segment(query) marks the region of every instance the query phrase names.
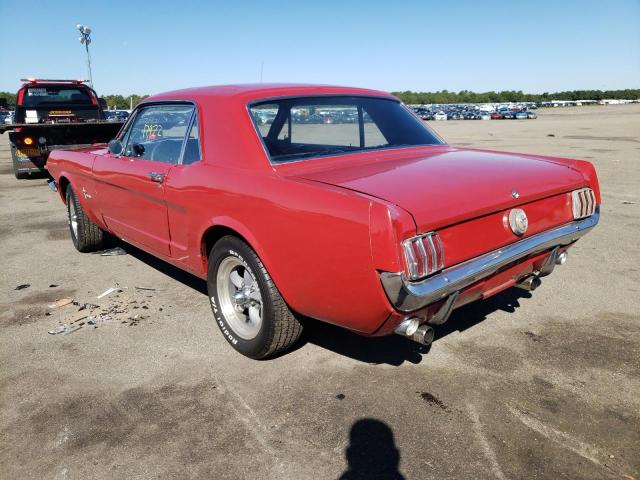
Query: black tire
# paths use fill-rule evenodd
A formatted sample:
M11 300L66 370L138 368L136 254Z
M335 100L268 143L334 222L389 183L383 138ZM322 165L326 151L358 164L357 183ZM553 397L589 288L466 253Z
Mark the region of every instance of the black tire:
M14 170L14 174L16 179L21 180L29 178L31 176L27 173L19 173Z
M215 320L227 341L239 352L248 357L255 359L264 359L275 355L289 348L297 342L302 332L302 325L290 310L277 289L266 269L254 251L242 240L233 236L226 236L217 241L209 254L208 279L207 283L209 297ZM218 270L224 260L233 257L242 263L241 267L247 270L260 289L261 301L261 324L255 337L248 339L240 337L223 312L223 304L218 296L217 280Z
M72 187L69 185L66 191L66 200L69 223L69 227L71 238L76 249L81 252L90 252L99 250L103 247L104 237L104 231L96 225L88 218L81 205ZM72 210L75 209L77 228L77 234L74 230L72 223Z

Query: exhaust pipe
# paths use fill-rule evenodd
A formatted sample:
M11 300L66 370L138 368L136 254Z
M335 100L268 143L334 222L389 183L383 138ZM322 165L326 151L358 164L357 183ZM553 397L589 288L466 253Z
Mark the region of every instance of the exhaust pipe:
M541 281L539 277L535 275L531 275L518 283L514 286L529 291L533 291L541 285Z
M423 345L427 346L431 345L434 339L435 334L434 329L430 326L425 324L419 327L418 329L410 338L415 341Z
M416 317L412 317L402 321L395 330L395 333L406 337L416 342L426 346L430 345L434 339L434 331L432 327L426 324L420 326L420 319Z

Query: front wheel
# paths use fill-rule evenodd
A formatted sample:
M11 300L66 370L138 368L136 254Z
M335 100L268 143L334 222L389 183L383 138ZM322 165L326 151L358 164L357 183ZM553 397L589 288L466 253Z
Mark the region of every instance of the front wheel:
M225 236L215 244L209 256L208 279L208 292L215 320L227 341L238 351L244 355L256 359L262 359L272 356L289 348L299 339L302 331L302 325L287 306L258 256L245 242L234 236Z
M66 199L68 214L70 234L74 245L77 250L81 252L89 252L99 250L103 247L104 233L101 229L88 218L79 201L72 187L69 185L66 191Z

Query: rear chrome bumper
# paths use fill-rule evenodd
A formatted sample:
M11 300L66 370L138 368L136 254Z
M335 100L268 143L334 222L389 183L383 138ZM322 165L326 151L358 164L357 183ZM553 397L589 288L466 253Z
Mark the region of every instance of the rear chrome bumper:
M393 273L385 272L381 273L381 281L386 294L393 306L398 310L404 312L409 312L417 310L447 297L478 281L494 274L503 268L518 261L554 248L568 245L576 241L592 229L599 222L599 209L589 217L534 235L520 241L446 269L439 273L420 281L410 282L405 279L402 273Z

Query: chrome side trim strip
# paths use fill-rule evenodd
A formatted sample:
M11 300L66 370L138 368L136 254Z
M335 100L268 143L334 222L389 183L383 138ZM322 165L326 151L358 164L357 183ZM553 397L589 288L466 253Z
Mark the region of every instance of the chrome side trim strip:
M451 267L433 276L420 281L410 282L405 280L402 273L395 273L385 272L381 273L381 281L386 294L394 307L403 312L410 312L424 307L448 296L476 282L493 274L502 268L512 263L532 255L538 254L555 247L568 245L576 241L592 229L599 222L599 209L596 207L596 213L588 217L535 235L518 242Z

